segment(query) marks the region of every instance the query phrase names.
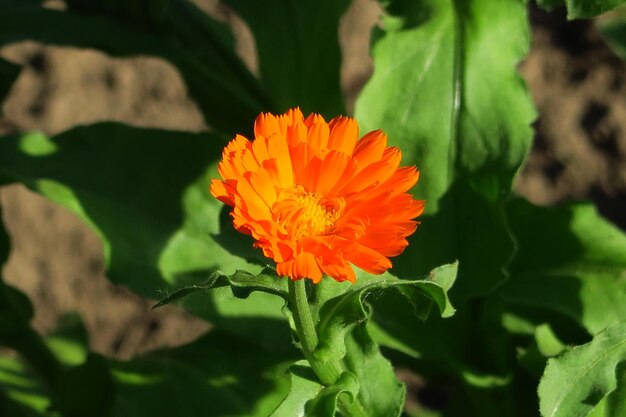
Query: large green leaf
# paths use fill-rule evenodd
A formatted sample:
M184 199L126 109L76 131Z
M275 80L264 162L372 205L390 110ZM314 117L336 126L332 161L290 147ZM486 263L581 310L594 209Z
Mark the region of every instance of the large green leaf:
M580 417L587 416L597 404L617 387L616 368L626 361L626 325L623 321L609 327L596 335L590 343L569 349L562 355L549 361L539 387L540 407L543 417Z
M459 259L461 275L452 293L462 296L480 295L490 291L505 279L504 268L514 250L502 211L501 202L508 195L513 177L528 151L532 133L529 125L535 114L528 92L516 71L516 66L528 50L529 36L525 2L518 0L425 1L417 2L394 0L386 2L387 15L383 20L385 31L377 34L373 48L374 74L357 101L356 114L365 131L381 128L389 135L390 143L402 149L405 163L417 165L423 174L415 190L417 196L426 200L426 215L404 255L395 262L394 272L402 277L425 273L437 265Z
M594 17L621 6L626 3L624 0L595 0L591 1L587 0L538 0L537 3L542 7L550 10L558 6L567 6L567 16L569 20L586 18L590 18Z
M536 309L556 312L582 325L591 335L626 317L626 235L617 228L599 216L592 204L573 204L559 208L537 207L521 199L514 199L507 207L511 227L518 241L519 250L510 267L511 279L502 289L502 296L513 306L531 307L536 314Z
M350 397L349 403L356 399L359 408L364 408L370 417L399 416L404 399L404 387L397 381L390 363L383 357L377 344L370 335L367 326L371 313L371 306L364 301L371 295L379 297L384 293L398 291L409 313L425 317L434 303L443 317L448 317L454 312L446 293L456 278L457 264L451 264L435 269L426 280L401 280L388 274L367 277L361 274L356 284L325 279L319 284L310 286L311 293L309 303L319 339L319 343L312 354L316 362L336 369L338 380L325 388L315 389L306 396L302 396L303 387L314 387L309 371L298 365L291 370L293 389L277 409L276 417L306 407L306 415L333 417L339 407L341 394ZM231 275L216 274L206 283L184 287L168 295L157 305L162 305L195 294L199 294L228 285L237 297L248 298L254 291L276 295L278 300L290 302L290 297L280 279L269 269L256 276L241 270ZM318 369L314 362L313 369ZM286 304L293 309L294 305Z
M230 135L243 130L249 131L250 122L262 110L268 110L272 105L258 83L235 55L228 42L224 42L224 29L201 12L188 0L172 1L167 21L162 22L157 29L128 19L116 19L96 8L100 13L87 13L70 10L65 11L53 10L30 4L18 6L0 6L0 46L23 40L33 40L54 45L96 48L114 56L150 55L164 58L177 66L188 85L189 92L197 102L211 126Z
M189 344L173 349L165 349L149 353L130 361L101 360L100 365L110 369L115 389L115 398L107 405L111 409L107 416L116 417L129 417L137 415L195 417L200 415L266 417L283 402L289 391L294 391L306 401L311 393L306 390L299 391L290 385L290 380L287 370L293 360L292 356L277 352L259 351L258 347L221 332L214 331ZM35 376L28 372L21 362L0 356L0 406L12 412L9 416L31 417L43 415L53 416L45 411L52 405L39 381ZM84 351L86 347L79 339L66 336L56 335L57 345L55 353L73 362L80 351ZM90 400L87 395L90 391L66 385L68 397L75 403ZM101 392L105 387L97 380L83 381L83 386L95 388L94 392ZM72 368L74 372L61 382L70 382L86 365ZM95 416L95 412L72 414L67 412L62 415ZM22 414L12 414L16 409ZM93 359L89 359L86 364L93 363ZM87 358L94 358L90 353Z
M109 278L144 296L157 298L160 291L169 291L184 285L203 282L217 269L230 274L237 269L258 272L262 269L237 255L253 256L251 242L244 236L232 236L228 251L215 241L221 233L220 224L222 204L209 195L208 186L210 176L217 176L215 165L222 143L216 136L134 128L108 123L74 129L51 139L37 133L0 138L0 177L20 182L71 210L93 228L102 239ZM211 292L211 297L191 296L187 306L192 312L232 331L273 347L289 347L288 328L281 313L282 302L266 294L256 293L244 302L233 298L228 287Z
M340 83L341 54L338 37L339 19L349 4L349 0L270 0L262 1L226 0L226 4L232 7L248 23L255 37L262 82L281 111L299 105L305 113L316 112L328 117L333 117L344 112Z
M158 351L129 362L112 362L111 367L115 380L117 392L113 416L122 417L138 415L187 417L205 415L216 416L247 416L264 417L270 415L284 399L290 389L290 380L287 370L292 358L284 354L261 351L256 347L221 332L211 332L195 342L172 350Z
M450 316L454 311L447 298L446 292L448 288L443 287L436 282L446 282L450 287L456 276L457 264L442 266L433 271L429 280L401 280L389 275L359 279L355 285L326 280L315 286L311 306L320 342L313 355L321 362L339 364L339 368L347 373L342 380L341 388L332 392L330 403L335 404L337 396L344 392L351 394L367 412L370 417L399 416L404 401L405 389L396 378L390 363L381 353L378 345L372 338L367 325L371 314L371 305L365 302L370 297L379 297L384 293L398 291L402 297L409 300L414 306L408 306L407 316L427 312L432 302L436 304L441 315ZM355 378L356 384L349 383L351 374ZM371 301L376 309L377 303L375 299ZM320 395L331 395L327 392Z

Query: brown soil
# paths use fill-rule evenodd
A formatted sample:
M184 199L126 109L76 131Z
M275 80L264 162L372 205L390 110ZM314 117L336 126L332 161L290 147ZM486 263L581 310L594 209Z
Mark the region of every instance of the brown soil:
M536 124L537 134L533 150L516 183L517 191L538 204L553 204L572 199L594 199L612 220L626 228L626 185L626 89L624 65L604 44L592 22L566 23L562 10L549 14L532 8L533 37L531 54L521 66L541 115ZM180 344L207 330L207 325L173 306L150 312L151 301L136 297L123 288L112 285L105 278L100 244L95 235L70 213L18 186L0 189L0 200L5 211L4 219L13 241L11 257L4 270L6 280L25 291L36 304L35 327L45 334L54 329L61 314L72 311L79 311L90 331L93 350L125 359L155 346ZM184 84L174 68L161 60L150 58L114 59L95 51L53 47L27 42L0 49L0 55L25 66L4 107L4 117L0 119L0 133L38 129L52 135L75 125L104 120L113 120L140 126L196 131L206 128L200 112L187 95ZM369 30L376 21L380 9L372 0L356 0L343 22L340 35L344 53L342 81L347 99L351 103L371 72L371 61L368 56ZM213 1L198 1L203 8L233 24L239 39L238 48L254 71L255 64L250 33L238 19Z

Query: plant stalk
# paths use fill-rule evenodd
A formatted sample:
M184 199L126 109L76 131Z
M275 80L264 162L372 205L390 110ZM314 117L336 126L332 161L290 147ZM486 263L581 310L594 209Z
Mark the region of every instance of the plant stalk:
M324 386L331 386L336 382L342 372L339 364L335 362L323 362L316 358L314 353L318 345L319 341L311 313L306 293L305 282L304 278L296 281L289 280L289 300L297 335L304 355L317 377ZM344 394L338 397L338 408L345 417L369 417L356 397L351 403Z

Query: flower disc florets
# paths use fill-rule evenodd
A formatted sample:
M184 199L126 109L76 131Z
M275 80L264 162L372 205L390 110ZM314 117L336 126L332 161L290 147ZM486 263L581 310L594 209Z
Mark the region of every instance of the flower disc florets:
M358 124L350 117L336 117L327 124L319 114L312 114L305 119L299 109L293 109L280 116L264 113L258 116L254 126L255 138L252 142L239 134L225 147L218 169L223 180L212 180L210 193L231 207L234 227L241 232L251 235L267 257L275 260L278 274L293 279L310 278L316 283L320 281L324 273L338 281L355 281L355 274L350 263L370 273L379 274L392 267L389 257L399 255L407 245L406 237L414 232L417 226L415 219L423 212L423 201L415 200L407 191L418 181L419 173L415 167L400 167L401 153L396 147L387 147L387 136L381 131L370 132L358 140Z

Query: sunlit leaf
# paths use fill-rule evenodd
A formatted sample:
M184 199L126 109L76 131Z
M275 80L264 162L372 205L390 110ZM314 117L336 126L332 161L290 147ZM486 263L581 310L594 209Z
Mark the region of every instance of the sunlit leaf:
M621 322L609 327L596 335L591 342L585 345L573 347L560 356L549 361L539 387L540 408L543 417L580 417L587 416L598 403L615 389L617 384L616 368L626 360L626 324Z
M421 218L421 224L404 255L394 263L394 273L402 277L423 274L437 265L459 259L461 275L452 293L464 297L487 293L505 279L504 269L514 249L500 205L510 190L512 179L528 151L532 133L529 125L535 114L528 92L516 71L516 66L528 50L529 36L525 2L517 0L476 0L457 2L424 1L416 3L396 0L385 2L384 32L377 31L373 48L374 74L357 101L356 114L365 131L381 128L388 134L390 143L402 149L405 163L418 165L422 174L415 191L417 196L426 200L426 215Z
M160 300L154 307L159 307L174 302L194 293L201 291L205 292L214 289L224 287L230 287L234 295L240 298L248 298L251 293L256 291L276 295L287 301L288 295L287 282L285 278L278 277L274 270L266 269L256 276L245 271L237 271L229 276L219 272L213 273L210 279L203 283L195 284L177 289Z
M502 289L501 294L509 303L532 308L534 313L539 309L557 312L580 324L592 335L626 317L626 235L615 226L600 217L592 204L574 204L559 208L537 207L521 199L514 199L507 207L511 228L517 238L519 250L510 267L511 279Z
M396 292L400 297L411 301L403 303L408 309L407 314L426 313L434 301L442 315L451 315L454 311L446 296L446 289L435 283L439 280L449 287L452 283L456 274L456 263L436 269L428 280L403 280L387 275L376 277L362 277L353 285L345 282L339 283L332 280L324 280L314 287L311 304L320 342L313 355L323 363L339 363L341 369L356 377L356 381L368 381L368 384L359 384L358 395L355 388L349 388L350 375L344 376L343 384L325 392L325 400L319 399L320 409L327 410L331 405L335 406L339 395L343 392L351 393L372 416L399 416L404 401L405 389L396 378L390 363L381 353L378 345L371 337L367 324L371 314L370 299L376 310L377 300L383 293Z

